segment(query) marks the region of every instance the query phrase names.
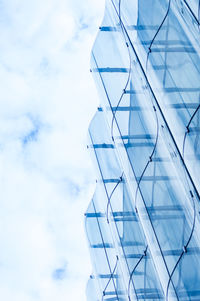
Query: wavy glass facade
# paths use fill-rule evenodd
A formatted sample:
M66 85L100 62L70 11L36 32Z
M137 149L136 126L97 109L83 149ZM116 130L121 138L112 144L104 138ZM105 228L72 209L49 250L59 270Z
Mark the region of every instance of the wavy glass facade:
M93 266L93 273L88 281L87 301L142 300L200 300L200 179L200 45L199 0L107 0L104 18L92 51L91 69L100 93L101 104L89 127L89 141L88 145L97 168L97 180L96 191L85 215L85 222Z

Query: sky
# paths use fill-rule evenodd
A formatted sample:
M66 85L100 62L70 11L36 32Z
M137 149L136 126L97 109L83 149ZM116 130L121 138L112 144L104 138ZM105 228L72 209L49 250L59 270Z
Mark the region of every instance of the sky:
M84 215L94 190L95 176L87 148L87 128L98 105L98 98L94 82L90 73L90 53L103 15L104 1L94 0L0 0L0 193L0 298L5 301L85 301L85 288L91 269L88 247L84 227Z

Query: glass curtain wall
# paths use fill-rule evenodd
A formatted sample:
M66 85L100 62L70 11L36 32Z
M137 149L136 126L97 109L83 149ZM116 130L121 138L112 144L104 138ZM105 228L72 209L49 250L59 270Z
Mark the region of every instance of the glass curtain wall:
M91 151L97 171L97 186L96 191L86 213L86 229L93 262L94 271L89 281L87 290L88 300L107 300L200 300L200 235L199 198L200 188L199 173L200 169L199 140L200 127L199 123L200 93L200 57L199 1L195 0L147 0L107 0L104 18L92 51L91 60L91 69L100 94L101 104L89 128L89 138L88 147Z

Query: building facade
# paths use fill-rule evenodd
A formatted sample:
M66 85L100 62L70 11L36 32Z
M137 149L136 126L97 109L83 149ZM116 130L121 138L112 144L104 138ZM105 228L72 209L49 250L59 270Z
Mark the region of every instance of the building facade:
M200 300L200 138L200 39L199 0L106 0L105 15L92 51L91 62L91 69L100 94L101 104L89 127L89 139L88 146L96 164L97 176L96 191L85 215L85 225L88 238L93 266L93 273L90 277L87 288L87 301L142 300Z

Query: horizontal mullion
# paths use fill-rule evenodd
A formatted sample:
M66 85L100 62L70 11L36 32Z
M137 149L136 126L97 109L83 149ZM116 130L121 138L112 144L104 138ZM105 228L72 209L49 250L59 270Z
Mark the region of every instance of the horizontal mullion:
M136 216L136 214L132 211L115 211L112 213L114 217L117 216Z
M168 52L185 53L196 53L195 49L192 47L170 47L172 48L168 47L161 47L159 48L151 48L151 52L166 52L164 53Z
M162 254L165 256L180 256L182 254L183 250L183 248L179 249L169 250L162 250ZM132 253L134 254L127 254L126 253L125 258L133 259L142 258L140 257L144 256L144 258L150 258L150 257L147 253L145 257L144 254L136 254ZM184 253L188 256L189 255L196 254L200 254L200 248L187 248L187 253Z
M144 90L131 90L133 89L129 90L128 89L124 91L126 95L127 94L143 94L144 92Z
M100 243L98 244L94 244L89 246L92 248L104 248L102 249L109 248L113 248L113 244L109 243Z
M97 277L102 279L106 279L115 278L115 279L119 278L119 275L115 274L98 274Z
M139 181L141 179L141 181L153 181L151 182L156 181L166 181L175 180L176 178L177 177L163 176L143 176L142 179L140 177L137 177L136 180Z
M133 111L140 111L145 109L139 106L118 106L116 107L112 107L112 111L123 111L121 112L126 111L124 112Z
M163 206L157 206L147 207L147 210L150 211L183 211L183 207L179 205L167 205Z
M171 93L182 92L180 93L184 92L189 93L200 92L200 87L194 87L196 88L190 87L185 88L187 87L164 87L163 90L167 93Z
M107 148L114 149L115 148L113 144L109 144L104 143L100 144L92 144L91 147L95 149L102 148Z
M192 48L193 48L191 44L186 41L174 40L155 40L153 43L153 45L156 45L160 46L158 45L167 46L165 47L170 46L175 46L173 45L182 46L186 46ZM151 40L149 41L141 41L141 44L144 45L149 45L151 44Z
M85 213L85 217L89 218L93 218L96 217L94 218L101 217L105 217L105 213L99 212L95 212L97 213Z
M136 135L122 135L122 137L120 138L125 139L155 139L155 136L148 134L140 134Z
M125 148L138 147L154 147L155 143L148 142L144 143L146 142L129 142L124 144Z
M107 73L129 73L130 69L128 68L112 67L114 68L110 67L105 67L107 68L94 68L93 67L92 72Z
M138 254L125 254L124 257L128 259L139 259L143 256L145 257L143 258L147 259L151 257L147 254L144 256L144 254L140 254L142 253Z
M103 179L102 182L106 184L109 183L114 183L123 182L123 178L122 180L118 178L112 178L108 179Z
M164 256L180 256L183 251L183 248L179 249L169 250L164 250L162 251ZM185 254L186 256L194 254L200 254L200 248L197 247L195 248L196 247L192 248L193 247L189 248L188 246L187 251Z
M178 109L196 109L198 107L199 103L178 103L174 104L171 104L166 106L167 108Z
M176 215L178 214L174 215L176 214L172 215L174 214L165 214L163 215L151 215L150 218L152 221L165 220L175 220L180 219L184 220L185 218L186 217L182 214Z
M113 221L118 222L128 222L137 221L135 222L139 221L135 218L137 217L123 217L119 218L121 217L117 217L113 219L115 220Z
M190 132L195 133L200 133L200 127L189 127L189 133L192 133Z
M159 27L160 26L154 25L128 25L127 28L129 30L133 30L135 31L140 30L138 31L145 30L152 30L157 31ZM99 27L100 31L106 31L104 32L115 31L113 32L119 31L121 30L120 26L103 26ZM163 30L166 29L166 26L164 26L159 30Z
M159 25L127 25L127 29L130 30L140 30L138 31L143 30L153 30L157 31L159 27ZM166 26L162 26L160 29L161 31L166 29L167 28Z
M137 298L140 300L142 299L146 300L147 299L154 300L159 299L157 300L162 300L163 298L163 297L162 293L157 290L158 289L140 288L142 289L136 289Z
M116 32L114 31L119 31L120 29L119 25L118 27L116 26L102 26L98 28L101 30L99 31L107 31L105 32L109 31L113 31Z

